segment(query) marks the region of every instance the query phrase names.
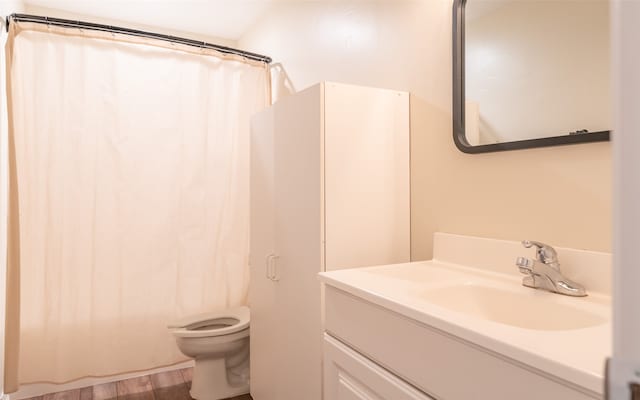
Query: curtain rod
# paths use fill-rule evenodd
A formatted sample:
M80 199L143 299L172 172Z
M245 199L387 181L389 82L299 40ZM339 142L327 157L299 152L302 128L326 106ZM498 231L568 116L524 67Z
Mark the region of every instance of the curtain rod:
M84 29L115 33L148 38L158 39L174 43L215 50L225 54L231 54L241 56L251 60L262 62L268 64L272 62L272 58L270 57L225 46L217 45L200 41L168 35L126 28L100 24L49 17L15 13L6 17L6 29L9 30L9 24L11 20L18 22L28 22L44 24L56 26L80 28Z

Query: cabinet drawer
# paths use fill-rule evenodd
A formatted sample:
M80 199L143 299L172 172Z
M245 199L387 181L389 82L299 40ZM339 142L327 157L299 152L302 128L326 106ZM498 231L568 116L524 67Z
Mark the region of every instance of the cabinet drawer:
M408 384L329 335L325 334L324 345L324 400L434 400Z

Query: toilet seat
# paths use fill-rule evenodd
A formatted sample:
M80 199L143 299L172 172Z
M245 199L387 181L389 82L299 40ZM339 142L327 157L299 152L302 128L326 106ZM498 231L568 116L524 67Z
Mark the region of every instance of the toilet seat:
M207 313L198 314L184 318L168 326L177 337L187 338L210 337L229 335L249 328L250 318L249 308L243 306L239 307Z

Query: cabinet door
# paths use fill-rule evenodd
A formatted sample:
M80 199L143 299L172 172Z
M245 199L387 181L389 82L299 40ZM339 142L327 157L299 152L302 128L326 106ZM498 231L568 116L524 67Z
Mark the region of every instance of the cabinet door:
M250 239L250 269L251 275L249 295L249 301L251 309L250 340L251 364L250 362L251 392L254 400L277 400L276 392L277 368L274 368L274 363L280 356L277 344L279 335L278 328L276 297L277 282L267 279L267 264L275 253L274 164L274 115L272 110L266 110L252 118L251 145L251 183L250 218L251 222Z
M325 334L324 347L324 400L433 400L432 398L411 386L402 380L343 344L329 335Z
M375 265L400 263L410 261L409 97L408 93L331 83L325 83L325 166L325 210L326 270Z
M276 127L275 144L275 192L277 259L277 302L279 323L282 327L279 338L279 354L273 361L273 368L278 370L277 391L277 400L321 400L321 374L322 340L320 284L317 275L321 270L321 108L321 86L317 85L280 101L275 108Z

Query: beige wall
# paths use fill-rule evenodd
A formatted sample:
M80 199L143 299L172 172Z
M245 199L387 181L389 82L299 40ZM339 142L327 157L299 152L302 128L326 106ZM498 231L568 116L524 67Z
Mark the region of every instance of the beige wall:
M285 2L275 5L239 42L241 47L271 55L275 61L275 96L281 96L292 90L300 90L318 81L329 80L404 90L412 92L411 122L412 126L412 257L415 261L432 257L432 233L439 231L516 240L527 238L544 241L561 246L610 252L611 228L611 156L609 143L590 144L474 155L463 154L456 149L452 140L451 105L451 0L430 0L412 1L390 0L377 2L361 0L334 2Z

